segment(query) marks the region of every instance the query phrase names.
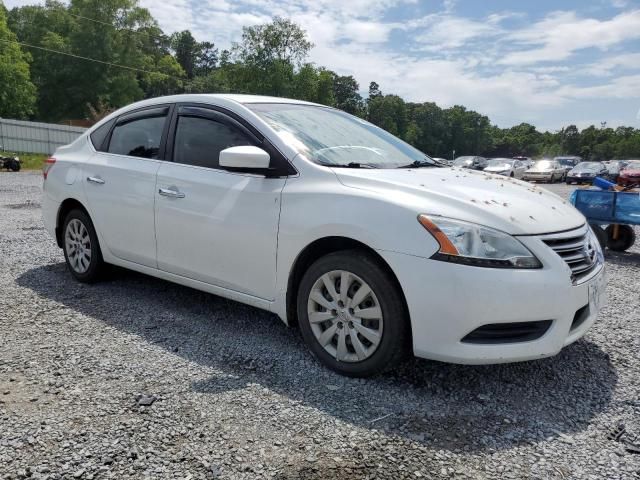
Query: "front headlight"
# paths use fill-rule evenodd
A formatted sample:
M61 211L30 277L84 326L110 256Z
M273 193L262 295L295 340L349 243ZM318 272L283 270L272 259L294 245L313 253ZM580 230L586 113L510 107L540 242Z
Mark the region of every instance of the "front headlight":
M419 223L438 241L440 248L432 258L438 260L475 266L498 268L533 269L542 267L540 262L524 245L511 235L488 227L452 219L436 216L428 216L423 214L418 216Z

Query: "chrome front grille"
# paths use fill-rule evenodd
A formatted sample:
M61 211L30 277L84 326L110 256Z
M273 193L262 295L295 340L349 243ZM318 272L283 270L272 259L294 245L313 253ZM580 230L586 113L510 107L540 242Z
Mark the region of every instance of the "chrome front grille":
M584 228L574 231L548 235L541 237L542 241L559 255L568 265L572 273L572 280L577 283L583 278L589 275L599 264L597 251L599 246L593 243L598 241L589 233L588 226Z

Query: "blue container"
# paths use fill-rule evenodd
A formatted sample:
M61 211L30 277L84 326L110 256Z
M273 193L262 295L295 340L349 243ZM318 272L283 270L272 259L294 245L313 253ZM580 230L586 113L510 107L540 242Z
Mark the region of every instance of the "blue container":
M592 183L593 186L600 188L603 190L609 190L613 188L616 184L605 179L600 177L595 177Z
M616 204L615 217L618 223L631 224L640 225L640 193L636 192L635 193L629 192L619 192L616 196Z
M576 190L571 195L570 200L579 211L587 218L590 223L609 224L614 223L623 224L640 225L640 193L636 192L622 192L598 190Z

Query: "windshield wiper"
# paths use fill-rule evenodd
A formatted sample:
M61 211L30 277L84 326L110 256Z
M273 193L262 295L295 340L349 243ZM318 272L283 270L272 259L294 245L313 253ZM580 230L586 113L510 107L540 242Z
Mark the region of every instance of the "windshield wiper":
M397 167L398 168L415 168L434 167L440 167L440 165L436 163L434 163L424 160L416 160L410 164Z
M371 169L375 169L379 168L377 165L368 163L351 162L346 164L336 164L321 162L318 163L322 165L334 168L358 168Z

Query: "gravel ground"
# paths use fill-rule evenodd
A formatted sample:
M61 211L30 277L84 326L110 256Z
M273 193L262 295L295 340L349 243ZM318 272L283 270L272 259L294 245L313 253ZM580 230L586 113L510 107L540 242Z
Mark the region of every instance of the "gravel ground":
M41 175L0 173L0 478L259 478L296 479L434 478L595 479L640 478L640 455L629 445L640 432L639 247L628 253L608 256L609 304L588 336L551 359L501 366L456 366L414 359L395 372L370 380L347 379L322 368L312 359L296 330L287 328L271 314L210 295L131 272L116 271L108 280L90 287L74 282L66 270L61 252L42 227L40 207ZM619 441L606 438L621 423L627 428ZM571 189L552 185L552 189L566 195Z

